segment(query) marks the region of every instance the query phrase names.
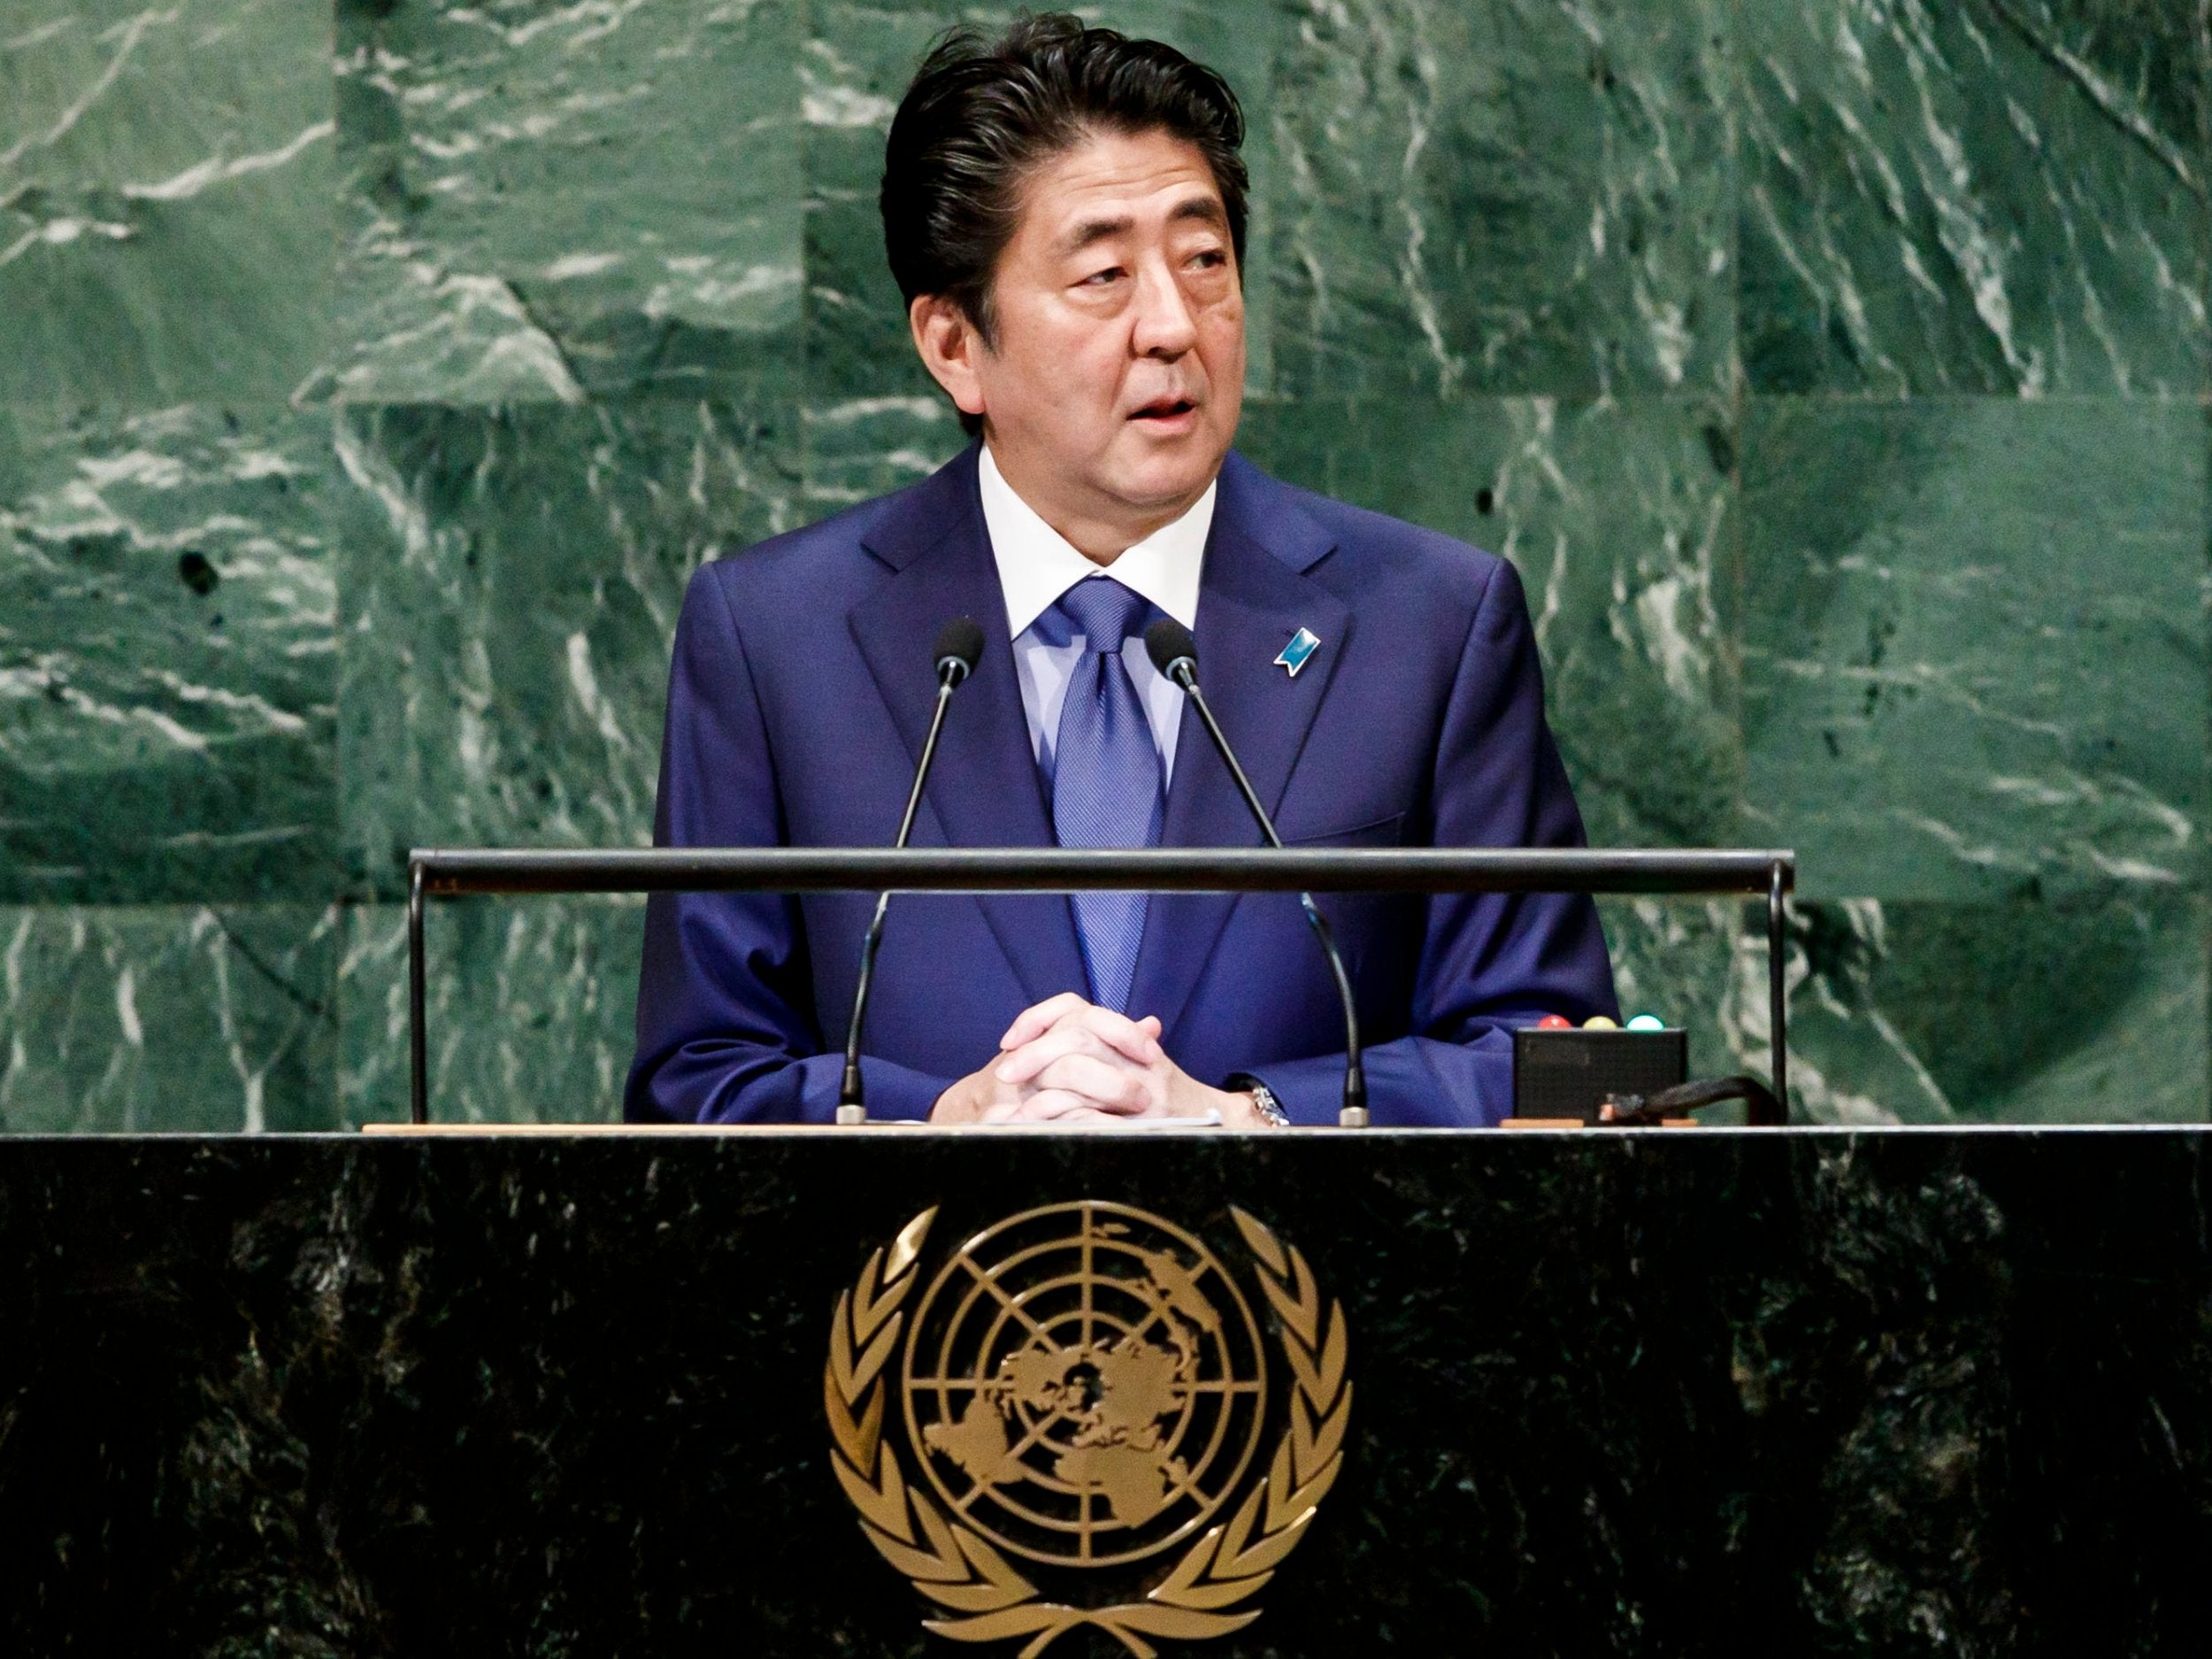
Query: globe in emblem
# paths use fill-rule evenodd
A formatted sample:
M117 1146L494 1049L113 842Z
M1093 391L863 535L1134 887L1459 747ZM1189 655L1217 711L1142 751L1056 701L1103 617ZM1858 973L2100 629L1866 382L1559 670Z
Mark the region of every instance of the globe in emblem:
M1265 1414L1266 1366L1260 1331L1240 1289L1210 1250L1190 1233L1139 1209L1089 1200L1033 1210L983 1230L958 1250L929 1286L909 1329L902 1375L909 1438L926 1475L956 1517L1002 1547L1034 1560L1089 1567L1136 1561L1173 1544L1202 1525L1237 1488L1256 1450Z

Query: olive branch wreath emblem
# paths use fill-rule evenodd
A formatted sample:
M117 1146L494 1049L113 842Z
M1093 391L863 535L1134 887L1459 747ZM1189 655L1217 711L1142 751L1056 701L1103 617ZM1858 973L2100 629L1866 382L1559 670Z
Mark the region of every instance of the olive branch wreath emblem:
M1036 1659L1060 1635L1087 1624L1112 1634L1138 1659L1157 1659L1147 1637L1194 1640L1224 1636L1253 1622L1263 1609L1245 1607L1302 1539L1340 1470L1352 1393L1346 1373L1348 1339L1340 1302L1325 1300L1305 1260L1256 1218L1233 1206L1231 1214L1255 1260L1256 1275L1280 1321L1279 1340L1294 1379L1287 1429L1276 1447L1267 1477L1254 1486L1229 1521L1204 1531L1143 1600L1089 1609L1050 1601L988 1540L945 1516L918 1484L910 1484L883 1431L889 1386L884 1371L898 1343L921 1249L937 1210L918 1214L887 1247L871 1253L856 1285L838 1297L824 1383L834 1471L872 1547L947 1615L924 1621L926 1629L972 1644L1029 1636L1018 1659Z

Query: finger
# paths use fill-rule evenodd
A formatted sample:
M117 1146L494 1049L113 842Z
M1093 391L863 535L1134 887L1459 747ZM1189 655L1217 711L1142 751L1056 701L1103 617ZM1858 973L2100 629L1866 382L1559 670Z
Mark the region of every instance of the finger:
M1072 1025L1089 1031L1136 1063L1148 1066L1165 1057L1157 1040L1158 1020L1151 1017L1138 1022L1113 1010L1088 1004L1064 1015L1058 1023L1059 1028Z
M1013 1085L1027 1082L1048 1064L1070 1054L1087 1053L1102 1061L1128 1064L1140 1064L1129 1060L1086 1026L1071 1020L1063 1022L1034 1041L1003 1056L994 1071L994 1077L1001 1083Z
M1020 1100L1002 1102L991 1107L978 1121L995 1125L1050 1121L1070 1112L1094 1110L1085 1097L1063 1090L1039 1091Z
M1073 1054L1057 1058L1040 1072L1034 1080L1037 1091L1064 1090L1080 1094L1100 1108L1126 1116L1143 1113L1154 1101L1145 1073L1133 1071L1085 1054Z
M1016 1110L1015 1121L1039 1122L1058 1122L1075 1118L1108 1118L1115 1115L1101 1110L1097 1103L1080 1093L1062 1089L1041 1090L1025 1098Z
M1071 1011L1091 1005L1082 997L1074 992L1064 992L1023 1010L1010 1026L1001 1041L1002 1050L1010 1050L1033 1041Z

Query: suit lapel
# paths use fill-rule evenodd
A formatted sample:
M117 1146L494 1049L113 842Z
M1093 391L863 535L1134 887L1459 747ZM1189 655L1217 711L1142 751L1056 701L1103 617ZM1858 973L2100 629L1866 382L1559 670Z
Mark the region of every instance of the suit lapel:
M918 762L934 699L928 649L939 627L956 616L972 616L983 629L987 645L972 675L953 698L914 834L916 843L967 847L1032 847L1054 845L1018 683L1005 609L976 490L976 450L972 447L920 488L910 507L865 533L863 545L895 572L893 580L849 613L850 629L912 762ZM1060 895L978 895L985 917L1032 1002L1087 984L1069 906Z
M1344 649L1351 613L1334 595L1302 573L1331 551L1333 538L1275 484L1233 454L1225 468L1204 567L1194 634L1202 686L1210 706L1271 816L1278 816L1286 785ZM1238 901L1234 895L1164 894L1151 897L1132 989L1132 1011L1157 1014L1171 1031ZM1251 846L1264 841L1194 710L1187 706L1179 729L1175 764L1164 818L1164 846ZM1301 626L1311 629L1323 642L1294 678L1272 662Z

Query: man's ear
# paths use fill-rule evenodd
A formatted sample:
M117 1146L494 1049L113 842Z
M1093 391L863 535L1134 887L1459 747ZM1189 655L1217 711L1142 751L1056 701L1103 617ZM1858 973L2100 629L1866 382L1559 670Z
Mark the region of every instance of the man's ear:
M986 349L975 326L957 303L944 296L918 296L910 307L910 324L916 347L927 370L965 415L980 416L986 412L980 377L975 361Z

